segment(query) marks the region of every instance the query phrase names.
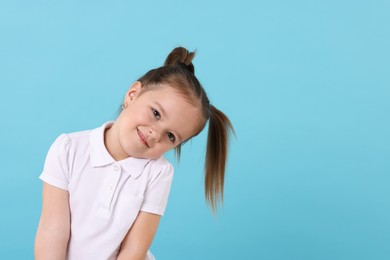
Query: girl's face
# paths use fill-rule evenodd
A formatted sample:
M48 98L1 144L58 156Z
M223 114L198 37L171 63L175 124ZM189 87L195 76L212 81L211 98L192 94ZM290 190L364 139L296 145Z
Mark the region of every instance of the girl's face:
M203 120L200 108L189 103L178 91L171 87L163 85L154 89L142 93L141 82L134 83L126 94L124 101L129 106L122 110L115 123L117 126L117 136L122 157L130 157L154 159L159 157L169 150L191 137L203 122Z

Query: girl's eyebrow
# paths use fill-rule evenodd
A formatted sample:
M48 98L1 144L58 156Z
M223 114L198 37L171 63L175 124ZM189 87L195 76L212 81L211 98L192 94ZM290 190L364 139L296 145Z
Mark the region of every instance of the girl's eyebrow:
M179 133L176 132L176 135L179 143L183 142L182 141L182 138Z
M158 101L154 101L154 103L158 108L160 112L163 112L161 113L165 116L167 116L165 112L165 111L161 105Z

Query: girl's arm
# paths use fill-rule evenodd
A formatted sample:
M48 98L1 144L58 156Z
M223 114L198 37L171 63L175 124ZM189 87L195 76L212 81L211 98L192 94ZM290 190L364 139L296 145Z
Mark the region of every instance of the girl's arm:
M38 260L44 260L48 259L53 260L63 260L66 256L66 251L70 234L70 221L69 198L69 193L65 190L53 186L46 183L43 184L42 212L36 236L34 249L35 259Z
M152 242L158 227L161 216L156 214L140 211L136 219L131 228L122 242L120 251L117 260L136 260L140 259L145 260L147 252Z

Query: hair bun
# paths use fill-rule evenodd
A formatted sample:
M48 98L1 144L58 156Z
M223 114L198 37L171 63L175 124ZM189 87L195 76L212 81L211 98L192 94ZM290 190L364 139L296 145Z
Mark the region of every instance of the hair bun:
M180 47L176 47L178 48L173 49L166 59L164 63L164 66L175 65L183 66L187 69L192 73L194 73L194 67L192 63L192 61L195 55L195 52L189 52L186 48Z

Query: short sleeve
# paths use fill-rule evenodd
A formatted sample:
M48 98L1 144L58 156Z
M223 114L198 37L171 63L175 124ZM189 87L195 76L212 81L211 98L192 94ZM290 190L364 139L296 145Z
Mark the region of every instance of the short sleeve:
M56 187L66 190L68 190L69 176L69 167L68 163L69 151L71 143L70 138L66 134L62 134L57 138L51 146L48 152L46 157L44 166L43 171L39 177L43 181Z
M174 171L173 167L169 162L165 161L165 163L159 170L155 169L158 167L152 167L150 175L151 177L145 190L143 203L140 210L160 215L164 215L165 209L167 204L171 186L173 178Z

